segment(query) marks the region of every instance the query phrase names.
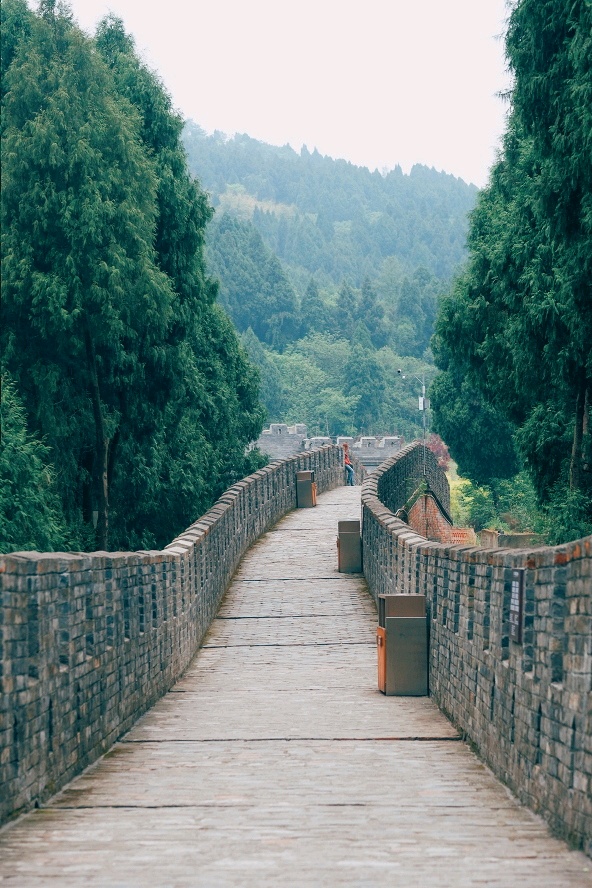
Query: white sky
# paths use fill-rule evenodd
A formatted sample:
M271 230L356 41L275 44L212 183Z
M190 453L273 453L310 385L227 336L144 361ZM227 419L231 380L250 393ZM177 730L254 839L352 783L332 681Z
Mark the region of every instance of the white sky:
M393 168L398 162L406 172L414 162L436 167L481 186L485 184L504 128L507 106L496 94L508 88L502 36L507 12L505 0L265 0L114 0L69 0L75 19L82 28L92 33L98 20L110 11L121 17L146 62L158 71L178 110L208 131L240 132L275 145L289 144L298 151L301 145L372 168Z

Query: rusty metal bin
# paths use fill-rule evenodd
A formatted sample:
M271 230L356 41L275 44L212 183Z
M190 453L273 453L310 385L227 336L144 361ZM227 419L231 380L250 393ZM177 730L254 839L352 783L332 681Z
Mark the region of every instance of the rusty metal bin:
M428 653L426 607L425 595L380 595L378 600L379 606L379 625L377 630L378 682L379 690L386 695L415 696L424 696L428 694Z
M338 571L345 573L358 573L362 572L362 546L360 526L360 520L344 520L338 522L338 535L337 539L338 559Z
M301 471L296 473L296 482L297 504L297 508L307 508L316 506L316 495L317 493L315 479L315 473L312 471Z

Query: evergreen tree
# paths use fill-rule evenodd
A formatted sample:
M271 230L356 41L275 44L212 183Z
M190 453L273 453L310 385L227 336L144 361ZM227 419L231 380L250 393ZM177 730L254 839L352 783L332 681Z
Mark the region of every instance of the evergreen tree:
M336 321L339 334L345 338L352 338L354 333L357 308L357 302L355 294L352 288L345 279L342 283L338 293L336 309Z
M100 23L96 43L111 69L118 88L136 107L142 120L141 138L150 156L155 158L157 179L157 218L155 238L156 261L173 286L173 323L169 326L163 345L164 357L159 386L164 396L161 414L152 409L134 416L129 431L131 443L136 442L140 428L146 443L146 464L154 480L149 497L141 495L145 472L137 473L137 458L131 457L129 464L121 462L117 477L124 507L119 513L125 520L124 538L130 538L131 528L154 527L160 511L175 519L157 538L164 543L172 528L183 528L231 483L251 470L252 457L244 458L246 444L258 436L264 414L258 402L258 378L227 319L214 302L218 284L207 276L203 252L205 227L212 214L205 195L189 175L181 141L182 119L172 111L170 99L155 75L139 62L131 39L125 33L121 20L111 16Z
M205 224L210 215L205 196L189 178L179 138L181 123L157 79L137 60L132 42L116 19L102 24L96 48L53 3L45 3L33 18L18 0L6 0L1 7L15 35L4 78L2 212L3 236L3 293L1 342L5 364L12 371L33 429L48 442L70 528L97 521L96 546L164 544L210 504L213 498L245 470L244 446L257 435L263 418L257 400L257 379L226 317L214 303L216 287L205 275L202 251Z
M470 263L450 297L444 300L438 320L435 347L440 364L467 378L516 429L515 441L543 500L556 497L559 485L582 493L592 520L592 448L590 428L592 313L592 166L590 162L590 133L592 129L592 7L583 0L567 5L559 0L521 0L511 14L507 42L508 58L515 77L511 110L503 153L473 215L469 235Z
M0 489L0 552L35 549L41 551L52 550L63 542L65 527L53 469L48 463L49 455L48 448L27 430L26 416L13 382L6 376L1 379L0 394Z
M91 501L98 515L97 544L104 548L108 539L110 462L114 457L126 393L143 387L143 367L168 320L172 295L167 279L154 264L152 242L155 219L155 174L153 162L142 149L138 135L138 118L130 104L116 94L107 72L88 41L67 19L43 7L28 36L19 43L6 75L3 108L3 341L5 360L14 373L35 424L48 439L65 492L67 514L75 511L79 496L88 507L87 519L92 517Z
M332 312L330 308L322 299L315 279L311 278L302 299L301 306L302 330L303 335L312 334L316 332L326 332L335 328L335 320Z
M296 293L284 273L278 259L264 244L262 238L250 223L240 221L226 213L214 220L209 229L209 257L212 269L221 277L220 299L239 331L244 332L250 327L260 341L282 350L287 343L297 338L300 328L300 319Z
M355 408L353 414L354 427L364 434L370 434L379 430L383 423L384 405L386 390L383 370L375 352L367 347L369 343L358 340L353 346L350 358L345 369L345 378L344 393L351 398L355 398Z
M447 443L454 455L460 475L469 479L477 485L491 484L494 480L512 478L517 472L519 467L515 451L513 435L515 430L502 414L483 398L479 390L471 386L468 380L445 370L437 376L430 389L431 400L438 406L434 413L434 429Z
M364 324L370 335L372 344L375 348L379 348L387 344L388 337L384 321L385 310L383 305L378 302L378 298L376 292L368 278L366 278L362 286L357 313L358 320Z
M260 398L267 412L267 419L272 422L277 422L281 420L285 407L285 400L284 385L279 371L268 352L249 327L241 336L241 342L254 366L258 368L261 379Z

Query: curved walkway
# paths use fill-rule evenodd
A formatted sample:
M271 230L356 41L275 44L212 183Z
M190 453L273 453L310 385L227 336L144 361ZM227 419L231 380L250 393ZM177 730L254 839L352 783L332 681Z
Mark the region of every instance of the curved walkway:
M336 521L359 516L359 488L344 487L321 496L317 508L292 512L254 546L242 562L204 645L185 676L106 756L42 808L0 832L0 884L23 886L405 886L520 886L536 888L579 888L592 884L592 861L549 836L544 823L519 805L459 739L454 729L427 698L385 698L376 689L375 610L362 578L336 573Z

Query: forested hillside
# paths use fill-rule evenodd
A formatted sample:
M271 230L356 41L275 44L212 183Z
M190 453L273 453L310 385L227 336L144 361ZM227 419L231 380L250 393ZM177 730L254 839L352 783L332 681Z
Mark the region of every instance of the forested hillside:
M386 259L395 256L406 273L422 266L442 280L450 277L464 257L468 213L474 205L477 189L452 176L418 165L406 176L399 167L384 174L302 149L300 155L289 147L275 148L240 134L229 139L218 133L208 137L194 122L187 123L183 135L191 170L211 196L213 205L252 222L265 241L286 266L294 283L303 289L312 275L320 287L340 284L346 278L353 287L360 287L366 278L378 279Z
M158 79L141 62L119 19L107 18L92 41L53 0L42 0L36 15L23 0L2 0L2 328L2 448L0 454L0 546L4 551L16 548L126 548L162 546L205 510L227 486L252 468L244 449L263 426L256 375L225 313L216 304L217 286L206 270L203 253L205 225L212 214L205 194L191 181L180 139L182 125Z
M445 438L462 471L477 484L488 485L494 501L499 482L524 466L550 519L552 538L575 538L592 531L592 431L590 423L592 372L592 7L586 0L521 0L511 14L507 39L507 56L514 75L510 117L502 154L472 216L469 238L470 261L441 308L433 349L441 371L433 392L437 430Z
M452 273L463 259L468 213L475 203L476 189L451 176L417 166L406 176L398 168L384 175L305 150L298 154L288 147L275 148L241 135L228 140L219 133L208 137L194 122L185 125L184 139L191 168L211 197L216 212L206 231L210 266L220 279L220 297L262 375L262 396L270 420L302 421L327 434L395 431L413 435L419 429L415 383L404 384L396 368L414 369L410 376L433 371L429 346L440 295L447 289Z

